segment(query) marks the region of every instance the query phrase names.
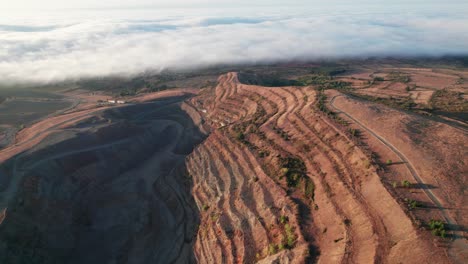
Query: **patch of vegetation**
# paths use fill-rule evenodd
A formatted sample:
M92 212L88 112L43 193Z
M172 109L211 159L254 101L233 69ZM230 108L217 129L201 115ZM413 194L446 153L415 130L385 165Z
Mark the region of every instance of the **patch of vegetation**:
M287 157L285 158L281 157L280 159L280 163L282 168L281 170L282 174L279 178L285 177L287 182L288 187L298 187L302 179L306 177L306 168L304 163L301 159L293 157Z
M285 249L286 247L281 241L277 246L278 250L281 251Z
M277 248L275 244L274 243L270 243L268 247L268 253L269 255L273 255L277 253Z
M203 211L207 211L209 209L209 205L205 204L203 206L202 204L202 209Z
M123 89L125 90L121 90L119 93L119 96L123 97L124 96L133 96L137 94L137 93L136 89Z
M274 128L273 126L273 130L285 140L285 141L289 141L291 137L290 137L288 133L282 129L275 126Z
M216 212L212 212L210 216L211 220L214 222L215 222L219 219L220 215L220 213Z
M336 122L344 126L349 126L349 123L345 120L337 115L333 113L331 116L333 117Z
M411 183L409 182L410 181L404 180L401 182L401 186L405 188L410 188L411 187Z
M280 218L280 222L281 224L285 224L289 222L289 218L286 216L285 215L281 215Z
M451 91L444 89L434 92L429 102L430 106L434 110L439 111L454 112L459 113L468 112L468 100L463 99L463 93L459 92Z
M346 70L344 67L337 65L326 65L321 67L313 68L311 71L312 74L317 74L321 75L334 76L340 74L342 74L346 72Z
M252 123L257 125L261 125L267 121L268 117L267 113L263 107L264 106L258 105L257 106L257 110L254 115L252 121Z
M236 135L236 139L240 141L244 141L245 140L245 136L243 132L238 132Z
M416 208L421 207L421 205L418 201L410 199L405 199L405 201L407 204L409 209L412 210Z
M323 89L319 89L317 95L317 100L316 107L322 112L329 116L336 116L331 110L330 111L326 105L327 96L325 94Z
M411 110L415 107L418 106L410 96L404 97L396 97L398 98L392 97L388 98L376 97L361 94L353 93L348 93L355 97L369 101L370 101L383 104L393 108L401 109L406 110Z
M371 80L371 84L377 83L378 82L382 82L386 80L382 77L374 77L372 81Z
M389 158L386 162L387 165L392 165L393 163L394 162L390 159Z
M352 128L350 128L349 127L348 132L352 137L359 137L360 135L360 131L356 129Z
M304 189L304 194L305 198L311 199L313 201L314 199L315 185L309 178L305 178Z
M404 83L409 83L411 80L410 76L407 74L400 72L391 72L387 77L392 81Z
M270 154L271 153L267 150L260 150L258 153L258 154L260 158L268 157Z
M445 238L446 236L446 231L444 222L440 220L436 220L432 219L428 224L429 229L430 229L432 234L436 236L441 236L439 237Z
M306 76L299 78L296 82L296 86L309 86L311 85L318 86L319 89L336 89L340 90L349 89L351 85L349 82L345 82L337 80L335 80L332 76L328 75L312 75L310 76Z
M244 131L246 130L246 125L244 124L238 124L234 126L233 127L234 138L239 141L243 144L250 148L252 148L254 147L247 139L246 135Z
M326 75L312 75L310 76L306 76L300 77L297 81L297 82L299 85L300 86L306 86L313 85L324 86L328 83L334 79L330 76Z
M256 259L259 260L261 259L261 254L260 253L256 253Z
M294 246L297 238L294 232L294 230L288 223L284 225L286 234L286 246L288 249L292 249Z

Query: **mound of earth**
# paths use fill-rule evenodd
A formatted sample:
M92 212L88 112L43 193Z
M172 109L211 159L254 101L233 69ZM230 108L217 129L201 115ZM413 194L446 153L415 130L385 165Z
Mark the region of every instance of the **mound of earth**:
M183 160L204 137L188 113L183 110L183 98L175 97L126 107L100 111L87 118L66 126L44 138L39 144L3 162L0 171L2 178L9 177L9 181L1 183L2 199L7 199L6 195L17 177L21 178L17 192L9 202L3 221L0 226L0 263L128 263L193 262L192 244L199 221L199 215L190 194L190 186Z

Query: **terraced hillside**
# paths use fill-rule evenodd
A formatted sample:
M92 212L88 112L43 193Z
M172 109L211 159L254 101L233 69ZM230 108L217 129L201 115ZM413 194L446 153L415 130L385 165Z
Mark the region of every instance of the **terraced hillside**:
M0 151L0 263L300 263L462 263L467 257L463 187L464 177L452 179L451 175L466 172L466 166L455 155L463 156L466 136L460 129L429 122L426 117L412 117L402 111L352 99L333 89L325 90L315 78L310 86L288 87L267 87L242 83L263 83L257 76L231 72L220 76L215 87L207 86L202 89L175 89L129 97L125 104L98 103L88 100L67 112L61 113L26 127L17 134L15 143ZM433 222L431 235L424 221L446 215L450 221L445 223ZM319 76L320 80L341 84L331 77ZM420 176L421 183L404 181ZM438 165L428 166L434 159ZM451 140L443 140L448 133ZM392 124L385 123L391 116Z
M241 84L235 72L220 77L218 86L212 91L207 91L191 100L193 106L201 110L207 123L214 128L210 136L187 159L188 171L194 182L193 194L201 214L201 221L195 246L195 256L200 263L247 263L258 262L301 263L308 261L317 261L321 263L407 263L411 262L434 263L444 263L449 262L443 249L435 247L429 238L414 225L380 180L373 162L353 138L353 134L345 131L317 109L316 90L312 87L293 87L271 88Z

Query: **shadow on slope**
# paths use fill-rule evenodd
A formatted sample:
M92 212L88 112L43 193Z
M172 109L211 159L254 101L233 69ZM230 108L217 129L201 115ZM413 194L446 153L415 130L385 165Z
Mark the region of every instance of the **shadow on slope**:
M6 172L4 175L20 174L23 179L16 195L10 203L4 220L0 227L0 263L194 263L192 246L199 220L199 212L190 194L191 182L187 174L184 162L185 158L205 137L180 106L184 98L180 97L109 110L50 136L32 149L15 157L0 165L0 170Z

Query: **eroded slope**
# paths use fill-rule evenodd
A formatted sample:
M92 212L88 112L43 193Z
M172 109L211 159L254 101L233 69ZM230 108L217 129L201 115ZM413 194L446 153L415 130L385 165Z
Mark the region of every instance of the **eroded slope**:
M448 261L443 251L424 238L381 182L371 161L355 142L350 133L345 133L317 109L316 92L312 87L296 87L270 88L241 84L235 72L220 77L218 85L214 91L208 91L192 100L192 104L203 112L206 120L215 129L208 139L189 156L187 163L194 185L194 196L201 213L201 222L195 246L195 254L200 263L226 262L230 263L274 261L298 263L315 260L321 263L366 263L383 262L396 263L414 261L444 263Z

